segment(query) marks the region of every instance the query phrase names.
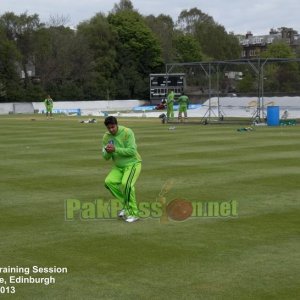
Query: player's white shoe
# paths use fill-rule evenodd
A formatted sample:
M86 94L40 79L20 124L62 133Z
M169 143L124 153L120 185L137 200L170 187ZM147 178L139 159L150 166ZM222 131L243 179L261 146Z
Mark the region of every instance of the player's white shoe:
M126 213L124 209L118 212L118 216L119 218L123 218L126 217Z
M136 221L139 220L139 217L135 216L128 216L125 221L131 223Z

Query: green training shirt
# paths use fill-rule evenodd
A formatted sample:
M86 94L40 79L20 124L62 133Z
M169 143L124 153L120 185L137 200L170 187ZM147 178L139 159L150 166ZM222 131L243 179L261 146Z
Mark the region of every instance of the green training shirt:
M50 98L46 98L44 101L45 106L51 108L53 107L53 100Z
M178 100L177 100L181 108L182 107L188 107L189 103L189 98L185 95L183 95L179 97Z
M174 102L174 98L175 94L172 90L172 92L170 92L167 98L167 104L168 106L172 106Z
M118 126L118 130L115 136L108 132L104 134L102 142L102 154L103 158L107 160L112 159L117 167L123 168L134 163L141 162L141 157L137 151L137 148L133 131L130 129L123 126ZM113 143L115 147L115 152L111 153L106 152L105 148L108 143Z

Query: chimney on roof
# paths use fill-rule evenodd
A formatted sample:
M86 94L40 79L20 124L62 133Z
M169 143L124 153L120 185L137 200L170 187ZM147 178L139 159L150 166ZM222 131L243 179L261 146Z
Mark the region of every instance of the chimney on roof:
M276 29L272 28L271 28L269 33L270 35L275 34L279 33L278 32Z
M252 36L254 35L250 32L252 31L248 31L246 34L246 39L247 39Z

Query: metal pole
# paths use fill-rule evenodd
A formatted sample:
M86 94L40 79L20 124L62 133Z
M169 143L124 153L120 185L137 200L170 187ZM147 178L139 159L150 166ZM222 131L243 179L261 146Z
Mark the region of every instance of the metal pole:
M261 67L262 71L261 86L261 104L262 118L265 118L264 103L264 65L267 63L268 57L263 63Z
M218 101L217 99L218 109L218 118L221 118L220 102L219 95L219 63L217 66L217 97Z
M261 112L260 95L261 79L261 71L260 58L258 58L258 75L257 88L258 88L257 92L258 96L257 101L257 110L256 117L258 117L260 121L261 119Z
M262 64L261 71L261 103L260 101L261 105L261 116L260 116L263 120L264 118L264 102L263 98L264 90L263 92L264 88L264 73L263 66Z
M210 122L211 114L211 65L209 62L209 120Z

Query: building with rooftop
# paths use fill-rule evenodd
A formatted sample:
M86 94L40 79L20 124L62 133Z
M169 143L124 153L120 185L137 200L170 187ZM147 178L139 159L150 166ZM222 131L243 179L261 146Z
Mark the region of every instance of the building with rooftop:
M261 35L255 36L249 31L245 36L238 36L242 50L241 58L247 59L260 57L260 54L265 51L268 45L278 42L284 42L288 44L295 52L300 48L300 36L297 31L292 28L282 27L276 30L272 28L269 33L270 34L265 35Z

